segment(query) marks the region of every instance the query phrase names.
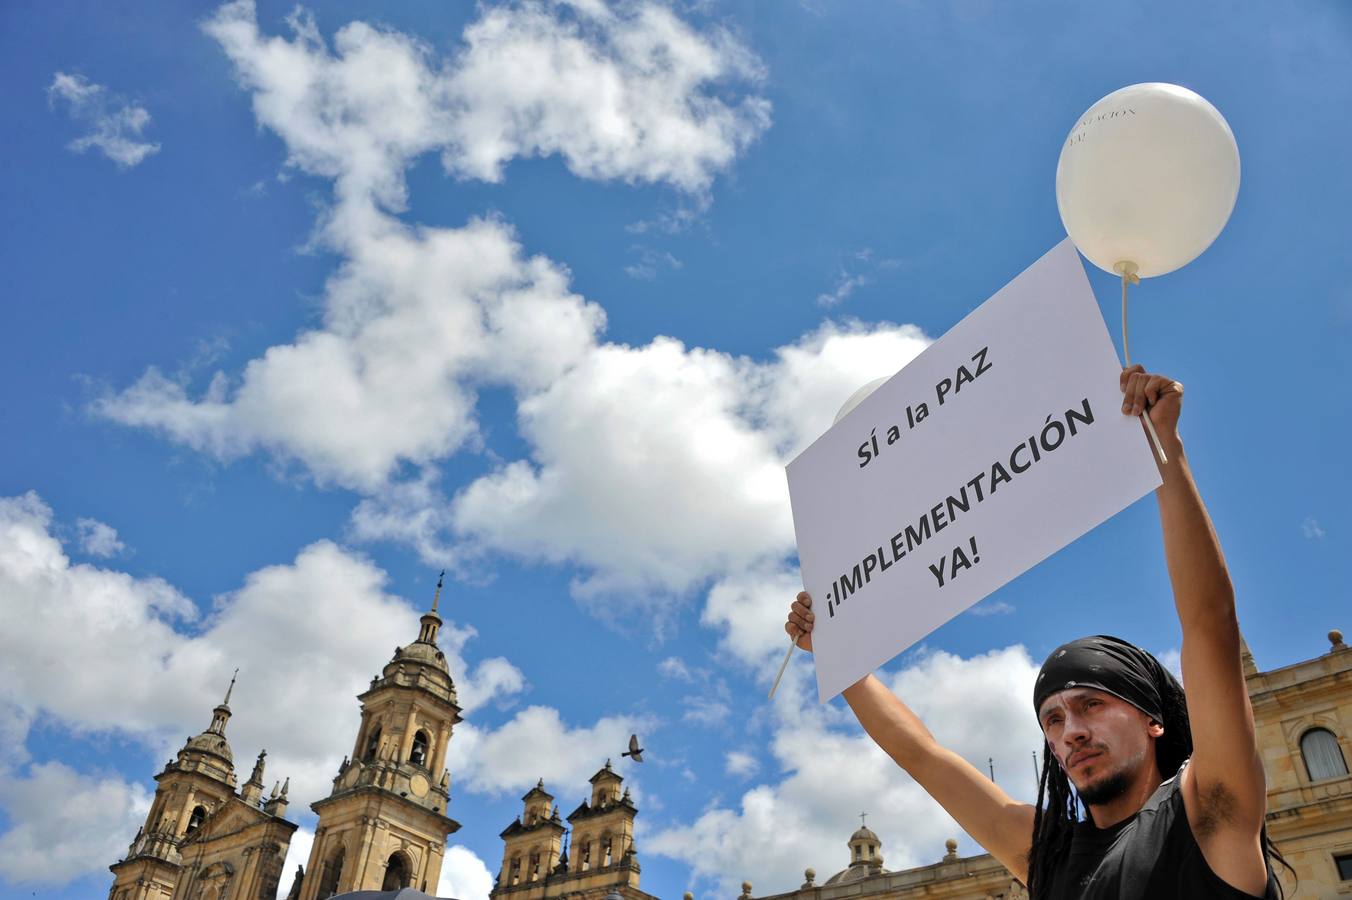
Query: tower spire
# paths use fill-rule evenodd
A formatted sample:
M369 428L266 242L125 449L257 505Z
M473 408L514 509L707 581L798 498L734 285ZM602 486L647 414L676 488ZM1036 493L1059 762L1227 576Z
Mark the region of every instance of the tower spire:
M225 727L231 715L229 702L237 676L239 670L236 668L224 699L213 711L212 722L207 731L223 736Z
M421 627L417 642L435 645L438 631L442 621L437 612L440 594L443 586L445 573L443 569L438 580L431 609L420 618Z
M233 674L224 699L221 705L228 706L238 673L239 669L236 668Z

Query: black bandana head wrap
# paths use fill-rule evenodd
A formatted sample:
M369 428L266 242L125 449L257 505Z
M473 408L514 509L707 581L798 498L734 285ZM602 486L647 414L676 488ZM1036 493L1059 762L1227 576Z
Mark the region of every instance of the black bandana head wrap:
M1052 652L1043 665L1035 683L1034 698L1035 712L1039 717L1043 703L1052 695L1067 689L1087 687L1105 691L1135 706L1157 721L1163 723L1163 696L1172 688L1181 689L1176 680L1153 655L1132 644L1111 636L1100 635L1079 639L1063 645Z

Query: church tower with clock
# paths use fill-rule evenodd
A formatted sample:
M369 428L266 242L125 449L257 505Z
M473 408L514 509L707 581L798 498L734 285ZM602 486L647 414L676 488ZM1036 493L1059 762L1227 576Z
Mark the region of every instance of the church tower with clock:
M451 779L444 760L454 726L461 720L455 687L436 637L443 620L436 614L442 584L439 579L431 610L421 617L419 637L410 644L396 648L391 660L358 698L361 703L361 719L351 757L343 760L329 796L311 805L318 817L313 845L298 900L320 900L345 891L396 889L406 887L436 893L447 837L461 826L447 815Z

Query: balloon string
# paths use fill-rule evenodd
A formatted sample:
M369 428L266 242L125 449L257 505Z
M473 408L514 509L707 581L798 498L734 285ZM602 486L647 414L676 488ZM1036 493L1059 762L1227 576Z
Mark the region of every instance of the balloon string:
M1128 287L1130 276L1125 270L1122 275L1122 327L1124 354L1125 366L1129 368L1131 365L1129 348L1128 329L1127 301L1128 297Z
M1129 347L1127 306L1128 286L1134 275L1127 271L1122 271L1122 325L1124 360L1127 368L1131 367ZM1168 460L1148 411L1141 413L1141 418L1149 434L1161 465L1168 465Z

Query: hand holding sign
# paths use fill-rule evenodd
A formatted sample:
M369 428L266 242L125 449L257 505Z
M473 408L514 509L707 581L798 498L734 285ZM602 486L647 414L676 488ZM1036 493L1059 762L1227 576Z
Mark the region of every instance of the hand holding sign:
M811 610L811 595L804 591L799 593L791 606L785 629L795 644L808 652L812 652L811 632L815 618Z

